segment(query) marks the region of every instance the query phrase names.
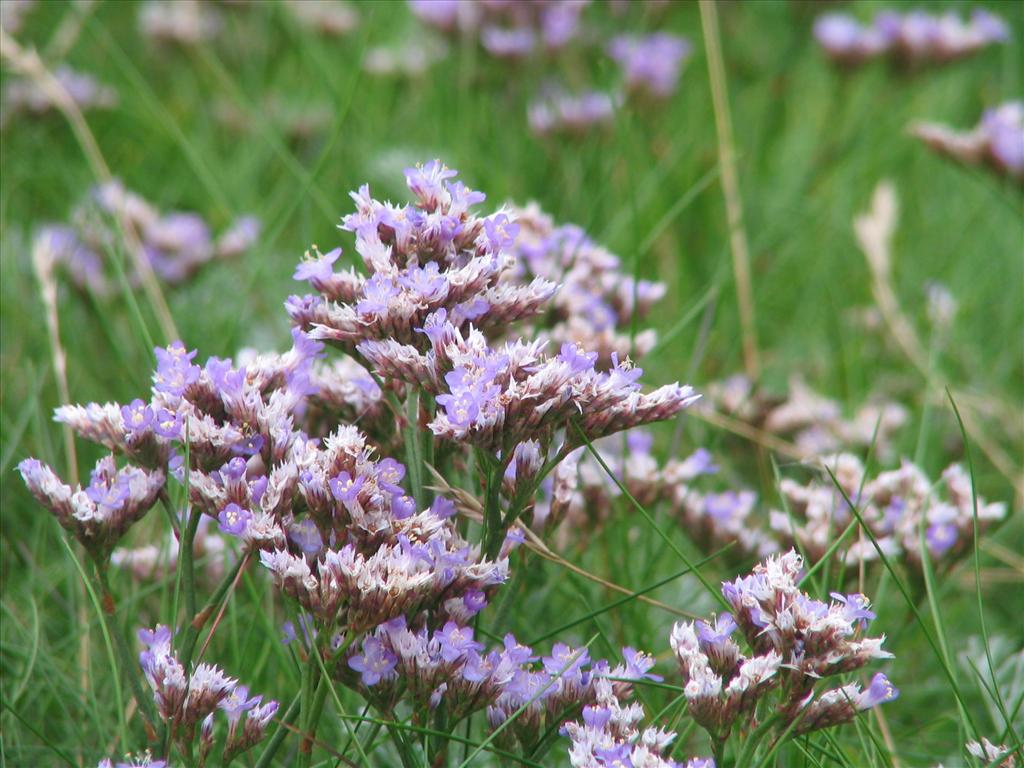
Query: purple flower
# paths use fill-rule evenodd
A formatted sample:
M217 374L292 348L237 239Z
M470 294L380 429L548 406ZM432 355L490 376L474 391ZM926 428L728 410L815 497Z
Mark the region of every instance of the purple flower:
M471 616L477 614L486 606L488 601L484 592L480 590L470 590L462 598L465 611Z
M442 519L447 519L455 516L457 510L454 502L442 496L436 496L431 505L430 510L436 516Z
M455 170L448 169L438 160L432 160L424 165L405 169L405 174L408 187L418 198L426 204L435 203L444 193L444 181L453 178L459 173Z
M562 345L557 359L567 365L573 374L577 374L592 370L598 357L598 352L584 352L580 346L573 342L567 342Z
M342 471L335 477L329 480L329 485L332 493L336 499L346 504L351 504L355 502L359 492L365 482L365 478L360 475L353 479L348 472Z
M183 416L178 412L173 412L163 408L157 410L152 427L154 432L158 435L167 439L178 440L182 438Z
M140 399L135 399L128 405L121 407L121 413L125 428L131 432L137 432L145 430L152 424L154 417L153 409Z
M437 262L429 262L423 267L410 267L405 274L398 278L399 284L416 294L419 298L429 301L435 301L444 297L447 293L448 282L446 276L439 273L439 268Z
M633 768L633 763L631 757L633 748L631 744L627 743L623 743L608 747L595 746L593 754L599 760L598 765L605 766L609 768Z
M239 454L252 456L260 453L264 447L265 441L263 436L259 434L254 434L241 440L232 446L232 451Z
M562 643L557 643L553 646L551 656L542 658L543 669L550 675L570 679L582 675L583 667L588 664L590 660L588 651L584 648L575 650Z
M243 713L259 705L262 700L262 696L256 696L248 699L249 689L243 685L236 685L230 693L218 703L218 707L224 712L230 725L237 724Z
M387 312L390 300L398 295L399 291L392 279L380 273L376 273L365 284L362 298L356 305L357 312L361 314L382 314Z
M844 606L843 618L853 623L859 622L861 629L865 629L870 621L876 618L876 614L869 610L870 601L865 595L858 593L850 594L845 596L834 592L830 593L831 597Z
M130 493L129 483L125 477L121 477L114 479L109 483L98 477L94 477L86 491L88 498L98 505L111 511L119 510L124 504Z
M444 407L446 417L451 424L458 428L466 429L473 425L479 415L481 394L476 390L466 388L458 394L444 394L437 396L436 402Z
M876 673L873 677L869 686L857 698L855 703L859 710L869 709L879 704L894 700L899 696L899 692L883 673Z
M940 522L929 526L926 533L926 541L929 549L933 556L941 556L951 549L956 544L958 537L958 530L954 524L947 522Z
M728 613L723 613L715 618L713 626L707 622L699 620L695 623L698 636L702 645L711 646L721 646L728 640L737 627L736 623L732 615Z
M318 282L327 282L333 274L333 265L342 254L342 248L336 248L325 254L319 255L318 258L306 260L299 262L293 275L293 279L299 281L309 281L314 284Z
M348 665L351 669L361 673L361 683L368 687L374 686L383 679L390 678L398 662L397 656L385 647L379 638L373 637L368 637L363 641L363 653L349 658Z
M506 214L501 213L494 216L484 219L484 230L489 247L492 253L499 253L512 245L520 230L520 225L510 220Z
M220 474L225 481L239 481L246 477L247 469L247 461L243 458L238 456L231 459L220 468Z
M393 494L392 499L391 510L394 517L400 520L410 517L416 513L416 501L411 497L404 494Z
M482 650L484 646L473 639L474 633L472 628L458 626L452 621L448 621L442 629L435 633L435 639L439 642L441 655L445 662L452 663L463 657L469 652Z
M201 372L199 367L191 364L191 360L197 355L196 350L188 352L181 341L176 341L166 348L154 348L158 363L154 378L154 388L158 391L177 397L181 396L187 388L198 380Z
M405 467L399 462L391 458L386 458L376 464L375 474L379 484L393 493L397 492L401 492L400 484L405 476Z
M655 96L664 98L675 90L683 62L690 55L691 45L686 39L667 33L657 33L644 37L621 35L613 38L609 47L609 53L623 69L627 87L631 89L645 90Z
M218 515L218 519L220 523L220 530L225 533L234 536L241 536L245 531L252 516L250 511L241 507L237 504L232 502L223 508Z
M313 555L319 553L323 546L323 541L318 529L312 520L307 518L290 526L288 534L291 540L304 554Z
M655 665L655 659L651 656L630 647L625 647L621 650L626 663L626 667L624 677L635 680L648 679L657 682L661 682L665 679L662 676L648 672Z
M438 342L444 333L447 322L447 310L444 308L440 308L427 316L424 322L424 326L415 330L426 335L432 344Z

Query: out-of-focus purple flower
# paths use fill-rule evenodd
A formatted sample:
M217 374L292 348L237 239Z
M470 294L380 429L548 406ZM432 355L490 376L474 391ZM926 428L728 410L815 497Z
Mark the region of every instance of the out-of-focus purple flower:
M683 63L690 54L692 46L686 39L667 33L656 33L648 36L620 35L613 38L608 47L609 54L623 69L627 90L646 92L658 98L664 98L675 92Z

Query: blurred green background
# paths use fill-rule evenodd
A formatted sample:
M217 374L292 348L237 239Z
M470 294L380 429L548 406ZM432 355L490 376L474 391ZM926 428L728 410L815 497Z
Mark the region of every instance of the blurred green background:
M488 194L487 206L535 200L559 222L576 222L645 277L666 281L670 290L650 321L665 332L712 290L716 300L643 362L648 383L683 380L697 388L742 369L741 345L708 79L697 5L679 2L657 10L635 3L619 18L598 2L583 14L598 40L620 31L674 30L695 44L678 91L667 103L626 107L610 127L573 138L536 138L528 132L525 108L552 74L577 87L607 87L617 74L599 46L572 46L559 57L512 64L488 58L470 42L454 42L448 56L414 78L380 78L364 73L360 62L371 47L419 38L426 33L402 3L359 3L360 27L343 39L317 37L272 1L221 9L226 29L215 42L188 49L156 46L139 37L133 3L100 2L87 16L67 62L119 90L119 108L87 113L88 123L114 175L162 209L198 210L219 230L239 214L255 213L265 228L256 250L238 260L212 263L188 284L164 290L182 337L200 356L231 356L241 347L284 348L290 337L282 300L297 288L290 275L306 247L343 245L350 265L352 238L335 227L352 206L347 193L366 181L379 197L406 198L401 168L436 157L460 171L465 183ZM968 129L985 108L1021 95L1024 3L981 3L1010 21L1015 41L941 68L899 73L878 62L845 73L828 64L810 36L815 15L841 6L866 19L893 3L849 5L764 1L720 4L723 46L752 266L758 338L768 385L781 388L793 372L854 410L870 393L887 393L912 409L897 446L933 474L963 454L951 410L880 332L865 330L854 317L871 302L868 271L850 225L882 178L895 182L901 210L894 250L894 289L923 337L928 339L925 287L930 280L946 284L961 306L954 325L934 354L935 370L962 390L1020 407L1024 394L1024 224L1021 190L982 171L959 167L930 153L905 131L914 120L935 120ZM52 764L46 741L96 762L113 718L101 678L89 693L78 687L76 614L81 598L55 522L31 501L13 467L29 454L63 467L60 433L50 416L58 402L42 305L30 258L31 233L43 222L64 220L96 180L65 120L55 114L39 120L14 119L3 129L0 192L0 454L3 716L4 753L12 766ZM159 328L141 290L138 316L123 294L100 300L61 282L59 307L72 401L129 400L147 390L153 355L140 324L159 342ZM905 696L887 712L906 765L929 765L958 752L955 705L911 624L891 633L899 664L890 674ZM510 594L530 589L543 598L501 616L508 629L547 627L610 597L543 564ZM249 610L267 601L267 584L255 581L227 618L233 633L217 657L230 669L251 668L266 688L287 690L273 633L263 639L246 634ZM625 542L637 523L626 514L577 559L638 589L677 568L662 550L640 560ZM635 604L600 620L615 639L663 651L669 619ZM1020 571L1015 581L985 584L991 630L1021 647ZM953 649L978 632L973 586L954 575L943 588ZM72 6L44 2L28 17L18 41L43 48ZM1010 485L974 450L979 489L989 498L1012 501ZM325 119L311 137L288 136L274 112ZM684 447L721 445L726 435L688 420ZM992 437L1021 462L1021 426L992 424ZM702 597L684 585L661 590L658 598L700 608ZM995 536L1020 555L1023 527L1015 519ZM230 131L216 116L229 108L241 118L242 132ZM733 476L773 500L762 475ZM929 2L916 7L967 12L974 4ZM881 607L882 619L905 616L894 597ZM82 444L81 467L97 455Z

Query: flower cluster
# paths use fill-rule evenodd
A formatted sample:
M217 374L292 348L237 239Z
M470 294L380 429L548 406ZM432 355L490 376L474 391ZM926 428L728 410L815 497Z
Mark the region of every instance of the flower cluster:
M117 547L110 554L110 565L130 573L137 581L159 581L172 574L177 564L180 548L179 540L173 531L168 531L162 543L152 543L134 547ZM193 543L194 561L202 566L205 579L212 584L224 577L225 569L232 561L225 537L216 530L216 522L207 516L199 521ZM185 523L183 516L178 515L178 527Z
M682 68L692 49L691 44L684 38L668 33L656 33L645 36L627 34L615 36L608 44L608 53L622 68L626 91L663 99L669 97L676 89Z
M19 32L24 22L24 18L32 11L36 3L35 0L8 0L0 5L0 27L11 34L15 34Z
M862 25L850 16L843 14L827 14L817 19L814 28L815 38L830 58L842 64L858 64L870 59L886 56L905 64L914 65L946 62L967 56L991 44L1007 42L1010 30L1002 19L982 9L976 9L967 22L951 12L937 17L919 10L902 13L887 11L878 14L869 26Z
M114 763L108 758L104 758L98 763L97 768L167 768L167 761L158 759L154 760L149 752L133 756L128 754L124 761Z
M216 5L193 0L148 0L139 7L138 18L139 32L145 37L159 43L169 43L185 46L194 46L213 39L219 35L223 27L223 21Z
M975 511L970 478L961 465L954 464L942 472L942 484L937 488L919 467L905 459L898 469L883 472L868 480L860 459L848 453L821 459L821 467L830 469L835 482L829 477L802 485L787 477L781 481L780 491L785 501L785 511L771 511L771 526L785 540L795 542L815 560L824 554L843 530L855 520L848 503L852 501L886 557L902 558L916 568L920 568L922 535L929 558L951 565L970 547L974 537ZM876 546L864 535L839 550L839 555L849 564L878 559ZM1005 503L987 503L978 497L977 518L980 531L1006 516ZM944 499L938 492L945 488Z
M617 480L645 507L663 503L673 512L691 539L708 552L732 544L728 560L771 554L779 546L754 517L757 495L748 490L703 491L698 486L698 478L716 473L718 469L707 450L699 449L684 459L670 459L661 465L652 453L653 437L643 430L635 429L627 433L625 441L608 438L593 445L601 458L600 462L589 453L572 455L541 488L546 497L537 506L533 518L534 526L564 524L559 533L579 546L585 546L588 535L597 530L610 517L621 494Z
M791 439L802 456L816 457L854 448L871 448L875 454L887 460L893 455L893 438L908 419L907 409L898 402L873 399L859 407L851 418L844 417L842 405L836 400L824 396L814 390L799 376L791 377L787 390L782 396L758 388L742 373L708 385L703 405L741 420L764 431Z
M457 173L435 161L406 171L407 184L417 198L416 204L399 206L373 199L366 184L352 195L358 211L343 218L343 228L356 233L356 248L370 276L361 275L352 270L336 273L332 266L341 255L341 248L322 255L318 250L297 267L294 279L308 282L320 295L291 296L286 306L295 324L308 331L313 338L329 341L350 351L361 341L386 339L425 350L431 342L425 325L464 327L473 322L479 328L505 328L510 322L539 313L555 291L555 284L539 278L524 286L499 282L512 263L508 250L519 229L504 210L482 219L470 210L486 197L453 179Z
M47 225L36 235L77 286L103 296L113 293L117 285L104 267L104 254L112 250L117 237L113 219L134 230L142 250L141 255L160 279L171 284L183 282L213 258L232 258L254 247L261 227L256 219L248 216L240 218L215 239L208 225L198 213L176 211L161 213L150 203L127 189L117 180L94 188L88 202L77 207L69 224ZM133 267L128 276L129 285L140 284L141 277Z
M235 756L251 748L261 741L268 725L278 709L277 701L263 702L263 696L249 696L249 689L211 664L198 664L189 675L172 649L172 632L167 626L159 625L154 630L142 629L137 635L146 648L139 656L140 665L153 692L158 714L171 727L174 738L184 752L191 754L190 746L195 739L197 725L201 728L200 765L204 764L214 746L215 711L222 711L227 721L228 730L220 764L227 764Z
M590 0L537 0L527 3L510 0L409 0L409 6L415 16L425 23L448 34L478 33L481 46L491 55L500 58L522 58L541 50L556 51L564 47L577 36L580 26L580 15Z
M971 741L966 744L967 751L986 765L995 765L999 768L1016 768L1018 755L1013 748L1006 745L997 745L983 737L981 742Z
M349 4L340 0L319 0L313 3L306 0L289 0L283 5L300 25L328 37L343 37L358 27L359 16L356 10Z
M44 115L56 109L57 105L50 90L42 88L34 79L12 79L4 86L3 99L3 113L0 117L0 125L6 126L11 119L18 115L37 117ZM77 106L80 110L95 109L111 109L119 103L117 93L112 87L100 84L95 78L88 74L80 73L62 65L54 70L53 75L59 85Z
M507 578L507 560L480 561L479 550L463 541L448 518L451 512L441 499L422 513L400 484L406 469L393 459L373 461L365 439L355 427L340 427L322 449L308 442L295 460L296 474L292 475L299 494L291 518L286 517L290 546L261 552L261 561L273 574L277 584L324 625L344 627L351 633L367 630L398 616L416 615L428 609L440 617L468 618L484 604L486 593ZM248 510L241 487L233 498L214 489L205 503L224 512L233 503L239 510L236 518L243 521ZM312 525L296 523L294 515L304 508Z
M715 768L715 761L709 758L694 758L682 764L669 757L676 734L658 728L650 727L641 730L638 724L644 716L643 708L638 702L624 706L615 694L613 687L605 680L598 680L595 686L597 695L595 704L585 707L582 712L582 722L567 723L562 730L572 740L569 752L570 764L575 768L615 768L619 766L634 768Z
M629 681L646 678L654 659L627 647L623 652L627 662L612 669L606 661L592 661L585 647L577 649L556 642L549 657L539 657L509 634L504 637L502 647L488 651L475 637L473 629L451 620L433 631L424 626L413 628L400 616L365 636L360 649L339 664L337 675L362 691L380 711L390 711L400 698L408 703L424 723L432 716L450 728L473 713L486 709L490 726L495 729L509 721L498 738L498 745L530 751L540 743L544 734L598 699L599 690L624 696L629 692Z
M598 366L607 367L613 353L638 359L654 348L658 336L653 329L643 329L632 335L630 327L634 318L644 319L653 305L666 294L665 283L636 279L625 272L620 258L591 240L581 228L572 224L558 225L534 203L522 208L513 208L510 214L520 229L510 249L515 260L511 273L514 281L524 283L539 277L560 285L545 315L532 321L536 327L542 319L545 325L537 329L541 338L549 338L558 344L571 342L598 354Z
M89 485L72 487L63 483L50 467L35 459L26 459L19 463L18 468L28 488L36 499L56 517L61 526L70 531L98 562L105 562L115 544L133 524L143 517L154 505L165 483L164 473L161 469L143 470L131 465L118 469L113 455L100 460L91 474Z
M832 604L815 600L799 589L802 560L793 550L759 564L751 575L723 583L722 594L732 610L706 621L677 623L669 639L682 674L689 714L716 739L725 739L734 728L746 726L758 704L771 695L771 711L778 720L781 732L803 733L852 721L858 712L896 698L898 692L880 672L865 690L854 684L816 694L815 687L822 678L857 670L877 659L892 658L880 648L885 638L864 637L864 632L874 615L864 594L834 595ZM751 651L748 657L733 637L737 631Z
M594 126L603 126L611 123L621 100L618 95L604 91L590 90L579 92L571 92L559 85L550 83L543 88L540 96L528 106L528 123L531 131L538 136L545 136L555 134L565 134L576 135L584 133Z
M992 109L986 110L977 126L968 132L958 132L940 124L920 123L912 127L912 133L937 153L969 165L986 164L999 173L1017 181L1024 181L1024 101L1011 101Z

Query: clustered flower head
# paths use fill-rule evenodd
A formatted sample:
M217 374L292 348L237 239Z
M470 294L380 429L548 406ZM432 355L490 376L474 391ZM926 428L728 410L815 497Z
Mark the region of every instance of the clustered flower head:
M781 395L756 387L746 375L738 374L708 386L702 405L741 420L764 431L791 439L802 456L817 457L855 448L869 448L885 461L893 455L893 438L908 419L908 410L900 404L889 400L872 399L860 406L850 418L845 417L841 403L814 390L799 376L791 377L786 391Z
M987 165L998 173L1020 182L1024 181L1024 101L1011 101L985 111L977 126L970 131L960 132L936 123L918 123L912 127L912 133L937 153L968 165Z
M1009 41L1009 29L1002 19L982 9L975 9L967 22L952 12L937 16L918 10L901 13L888 10L877 14L871 24L863 25L849 15L836 13L826 14L817 19L814 28L815 38L830 58L842 64L855 65L874 58L889 57L903 64L916 65L946 62L967 56L991 44Z
M97 768L167 768L167 761L160 759L153 759L150 753L146 752L135 756L127 755L124 761L114 763L108 758L104 758L98 763Z
M109 295L117 289L116 281L104 266L106 254L112 252L118 239L118 226L131 227L138 238L143 257L158 278L169 284L181 283L214 258L233 258L251 249L258 238L260 227L258 220L250 216L241 217L218 237L214 237L209 226L198 213L177 211L162 213L153 205L115 180L96 187L88 200L75 209L68 224L47 225L37 233L37 241L50 252L55 262L63 268L77 286L103 296ZM142 279L133 265L128 271L128 283L136 287Z
M895 698L899 694L883 674L876 674L866 689L854 683L818 694L815 690L820 679L857 670L874 660L892 657L881 648L884 638L865 637L864 631L875 616L865 595L833 593L831 604L815 600L799 589L803 559L792 550L756 566L752 574L723 584L722 594L732 610L706 621L677 623L671 632L671 646L681 669L689 714L716 739L725 739L732 730L750 722L759 703L771 699L770 711L779 717L782 731L794 724L792 733L799 734L848 722L859 712ZM749 649L747 656L733 635L737 632Z
M998 768L1017 768L1017 758L1021 756L1018 751L1007 745L998 745L983 737L981 742L971 741L966 744L967 751L986 765L994 765Z
M542 485L543 499L537 504L533 519L534 526L559 527L559 537L567 545L571 542L584 547L588 537L610 518L617 503L622 503L618 480L638 502L646 507L664 504L686 529L689 537L707 552L730 544L730 559L746 558L751 554L761 557L776 551L779 545L754 515L758 496L751 490L706 491L700 488L701 478L717 473L719 469L707 449L698 449L683 459L672 458L662 464L652 453L653 436L641 429L633 429L627 433L625 441L615 438L598 441L593 447L601 457L600 463L591 453L574 452L556 471L552 479Z
M200 765L204 765L214 744L215 713L219 710L224 713L228 728L221 759L223 764L259 743L279 706L275 700L264 703L261 695L250 697L248 688L210 664L197 664L190 675L179 661L172 647L172 631L166 626L158 625L154 630L145 629L138 631L139 640L147 647L139 656L140 665L153 692L158 714L171 728L174 739L186 753L191 753L190 746L195 739L197 725L201 728Z
M574 343L591 352L598 352L598 367L607 368L614 352L622 359L628 356L638 360L653 348L658 337L654 329L643 329L632 335L630 326L634 318L644 319L667 291L664 283L637 279L625 272L619 257L591 240L581 228L572 224L558 225L534 203L522 208L513 208L509 214L519 228L510 250L515 259L510 275L518 283L540 278L560 284L544 315L534 318L531 322L541 338L548 338L557 344Z
M305 0L288 0L284 6L299 24L307 28L329 37L343 37L358 27L359 16L356 10L349 4L340 0L319 0L312 2Z
M119 469L112 454L100 460L91 474L89 485L72 487L64 483L50 467L35 459L25 459L17 466L32 495L56 517L61 526L70 531L98 562L104 562L115 545L128 529L148 512L155 503L165 483L164 472L160 469L145 470L129 465Z
M507 578L507 560L481 561L478 548L469 546L456 532L443 501L422 512L401 485L406 469L393 459L372 461L372 450L355 427L342 427L327 439L323 449L308 442L296 459L294 478L299 496L287 515L288 545L261 552L261 563L272 572L276 583L324 626L340 628L349 633L359 633L401 616L416 616L427 610L437 617L469 618L486 603L485 595ZM224 509L237 505L236 519L243 519L247 511L243 491L239 488L240 503L223 507L230 497L214 491L204 503ZM303 526L296 518L305 509L313 526Z
M558 51L579 35L580 17L590 0L536 0L526 3L509 0L409 0L409 8L421 21L448 34L477 34L481 45L490 55L500 58L522 58L541 50Z
M643 36L628 34L615 36L608 44L608 54L622 67L626 91L649 95L661 99L668 98L676 89L682 68L692 49L691 44L684 38L668 33L661 32Z
M849 453L821 459L822 479L802 485L787 477L780 482L780 491L785 501L785 511L771 511L771 525L783 538L796 543L815 561L825 554L837 537L854 519L848 502L853 503L886 557L902 558L915 568L920 568L922 556L922 536L930 560L951 565L971 547L974 537L975 511L970 477L961 465L953 464L943 471L940 485L935 485L917 465L905 459L898 469L883 472L869 479L860 460ZM849 564L878 559L878 551L866 535L851 539L850 543L840 549L839 555ZM977 498L977 520L980 531L1005 517L1007 510L1005 503L989 503ZM830 469L835 482L824 472Z
M498 648L490 650L476 638L472 627L450 620L431 631L427 626L413 627L401 616L384 624L363 638L361 647L339 663L337 675L362 691L369 701L383 711L390 711L400 699L408 703L422 723L434 718L451 728L475 712L486 710L489 724L495 729L506 724L496 742L504 748L531 751L547 731L614 690L620 697L629 694L630 681L645 678L654 662L651 657L628 648L623 651L626 662L613 668L605 661L592 661L586 648L573 648L557 642L548 657L538 657L530 647L520 644L513 635L507 634Z
M399 206L374 200L365 186L353 195L359 210L344 219L343 227L356 232L356 248L371 275L332 271L339 249L300 264L295 278L308 280L320 296L291 297L287 305L294 322L314 337L357 351L380 378L426 390L440 406L427 426L436 436L488 449L509 460L517 444L534 438L545 452L555 432L575 421L589 440L673 415L695 399L691 389L672 384L645 395L640 392L640 369L614 356L607 372L596 369L597 354L565 341L555 356L546 355L543 340L509 342L494 348L484 331L507 333L508 323L538 315L549 307L557 285L543 276L516 280L514 243L521 228L505 210L481 220L468 209L484 197L453 180L455 173L436 161L406 171L407 184L418 199L414 205ZM569 442L579 439L570 431Z
M616 695L613 687L605 679L596 682L596 702L582 709L582 722L572 722L565 725L562 731L572 740L569 752L570 764L575 768L715 768L715 761L709 758L694 758L684 763L673 760L670 756L676 734L654 727L640 728L639 724L644 716L643 706L635 702L624 705Z
M5 85L3 95L3 113L0 119L0 124L6 126L11 119L18 115L26 115L30 117L39 117L56 110L57 104L51 91L40 86L36 80L25 78L12 79ZM117 93L112 87L101 84L90 74L77 72L65 65L54 68L53 75L59 85L80 110L97 109L111 109L119 103ZM3 5L6 10L7 1Z
M213 39L219 35L223 27L223 21L216 5L196 0L148 0L139 7L138 18L138 26L141 34L159 43L169 43L185 46L194 46Z
M595 126L605 126L611 123L622 99L616 94L597 90L589 90L572 92L555 83L548 83L542 89L539 97L528 106L528 123L531 131L538 136L545 136L557 134L580 135Z

